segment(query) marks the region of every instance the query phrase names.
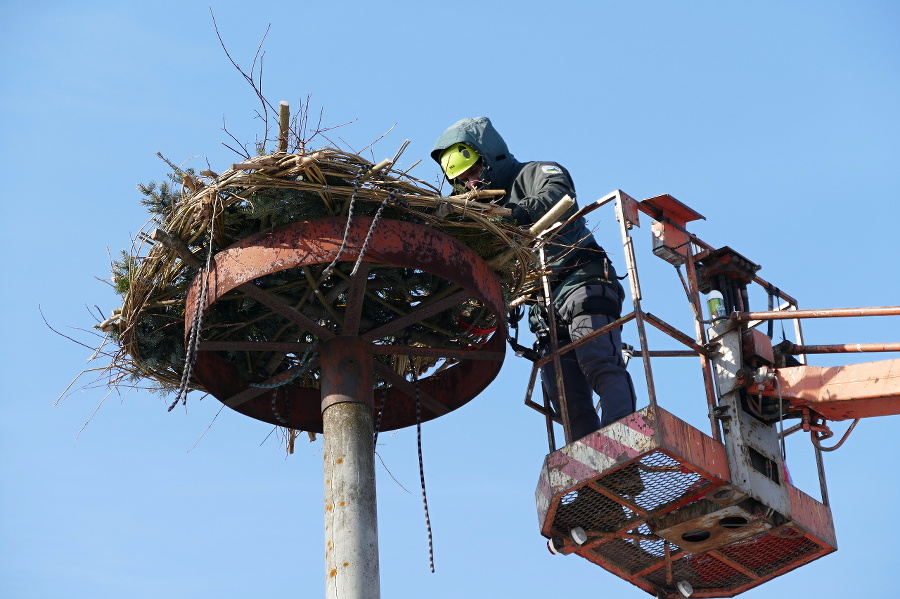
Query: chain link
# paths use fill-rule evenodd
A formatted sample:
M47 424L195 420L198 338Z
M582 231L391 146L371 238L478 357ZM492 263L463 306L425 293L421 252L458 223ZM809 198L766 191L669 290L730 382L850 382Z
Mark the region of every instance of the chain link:
M410 361L413 382L415 390L416 423L417 431L417 441L419 468L422 496L428 537L429 557L430 570L433 574L435 570L434 564L433 538L428 506L425 482L422 446L421 421L421 408L420 393L416 368L413 360Z
M171 412L180 401L185 406L192 370L196 360L207 296L207 285L213 253L213 244L215 229L216 207L219 197L218 193L214 193L209 224L209 230L208 249L205 263L200 272L202 279L190 331L188 337L188 342L182 376L175 400L169 407L167 411Z

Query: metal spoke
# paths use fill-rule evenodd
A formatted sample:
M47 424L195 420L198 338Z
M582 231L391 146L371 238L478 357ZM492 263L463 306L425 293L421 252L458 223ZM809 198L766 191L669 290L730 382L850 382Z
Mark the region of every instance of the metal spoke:
M472 292L463 290L441 300L425 306L418 307L407 314L371 331L364 334L360 337L371 342L401 330L410 325L434 315L448 308L462 303L472 297Z
M416 397L416 387L402 376L397 373L389 366L375 360L374 365L375 372L393 386L412 398ZM418 392L420 400L425 407L438 416L449 413L449 409L441 403L429 395L419 388Z
M374 353L378 355L398 355L419 356L437 358L449 358L459 360L477 360L502 361L505 356L504 352L479 351L463 349L448 349L425 347L402 346L388 345L374 345Z
M351 336L356 336L359 332L359 328L362 314L362 310L370 266L368 262L362 262L356 274L353 276L347 298L342 335Z
M286 303L280 298L261 289L252 283L246 283L237 287L243 292L271 309L275 312L319 338L324 340L335 336L333 332L319 325Z

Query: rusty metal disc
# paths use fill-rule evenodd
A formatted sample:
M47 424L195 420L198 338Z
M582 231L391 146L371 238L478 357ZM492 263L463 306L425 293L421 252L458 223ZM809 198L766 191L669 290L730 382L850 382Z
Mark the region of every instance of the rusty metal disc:
M314 340L323 341L339 336L359 337L373 345L376 384L371 403L382 412L381 430L392 430L416 424L415 396L419 397L423 422L461 407L488 386L500 370L505 353L506 309L500 282L488 265L471 249L450 236L422 225L387 219L378 220L364 251L359 272L352 277L345 276L343 298L315 315L284 302L276 289L260 284L271 274L331 263L340 251L340 263L356 263L373 221L370 217L354 217L345 237L346 218L332 217L281 226L246 238L216 254L206 279L204 311L227 295L228 301L255 301L268 308L274 317L302 332L305 341L273 341L250 339L243 341L215 341L215 333L204 330L193 370L194 377L216 398L241 413L263 421L300 430L321 432L322 424L319 389L292 384L276 385L289 378L290 371L268 375L241 372L227 352L300 352ZM432 297L416 297L407 311L386 322L367 322L364 313L368 302L379 299L367 290L381 268L397 267L426 275L442 284L442 291ZM480 342L470 346L432 332L424 337L435 342L407 342L412 330L418 331L429 319L468 302L490 312L497 327L493 333L484 333ZM377 357L405 355L445 360L433 374L424 373L415 384ZM185 323L194 322L204 278L201 273L192 283L186 302ZM309 302L328 303L318 295Z

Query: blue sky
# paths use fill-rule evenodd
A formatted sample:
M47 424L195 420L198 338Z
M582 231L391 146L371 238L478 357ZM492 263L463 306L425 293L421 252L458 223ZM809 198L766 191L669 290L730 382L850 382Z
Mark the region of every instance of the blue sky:
M405 138L412 142L401 160L422 179L436 180L439 172L426 156L441 130L463 116L489 115L519 159L556 160L572 171L582 203L619 188L639 199L668 192L705 216L692 230L713 245L729 245L764 267L759 273L811 308L899 305L896 216L900 178L900 7L894 2L485 2L474 5L414 2L257 4L214 2L57 2L0 4L0 162L4 291L0 443L0 596L16 599L58 598L322 596L324 587L321 443L301 443L289 459L267 426L225 410L212 397L167 414L168 397L85 388L53 403L90 357L90 351L53 334L42 322L39 308L54 327L85 341L97 310L107 314L119 304L108 286L108 255L125 247L147 219L134 186L166 174L155 152L199 168L221 169L235 161L221 126L250 143L261 131L254 94L226 59L211 24L210 3L232 57L248 66L267 26L263 90L272 102L310 100L328 126L353 121L331 137L346 148L361 149L394 127L367 155L377 161L394 155ZM414 429L380 436L378 477L382 591L384 597L548 597L567 592L638 598L648 595L578 557L550 556L538 531L533 492L546 449L542 418L522 405L529 365L510 356L498 380L470 405L424 427L425 462L437 572L430 574L418 479ZM861 422L842 449L825 457L840 551L745 594L749 597L895 597L896 550L891 526L900 495L895 469L897 416ZM704 431L707 425L697 363L690 358L654 362L661 405ZM635 231L646 309L691 331L673 269L649 254L649 226ZM872 318L807 322L808 343L900 342L895 319ZM817 497L816 474L807 439L789 439L790 467L798 485ZM590 217L601 242L621 265L620 235L610 208ZM828 365L888 358L877 355L812 358L811 364Z

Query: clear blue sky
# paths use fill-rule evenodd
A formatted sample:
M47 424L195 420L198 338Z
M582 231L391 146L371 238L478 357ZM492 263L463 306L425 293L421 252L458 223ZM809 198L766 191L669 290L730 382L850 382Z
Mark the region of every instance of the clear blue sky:
M53 402L89 359L91 352L51 333L40 319L39 305L52 325L86 341L97 307L106 315L119 304L107 285L109 255L125 247L147 219L134 185L164 176L158 150L179 163L218 170L235 161L221 127L250 142L260 131L254 94L228 62L215 37L208 8L211 4L232 56L248 66L268 23L263 88L270 100L297 103L310 95L326 126L355 121L335 133L347 147L361 149L394 125L394 131L371 150L372 159L391 157L405 138L413 141L401 160L408 166L426 155L440 131L462 116L489 115L519 159L556 159L572 171L581 201L591 201L618 187L639 199L668 192L707 217L693 229L706 242L731 246L763 266L761 273L811 308L900 304L896 219L900 170L900 5L889 0L761 2L295 2L51 2L0 4L0 155L4 291L0 441L0 596L12 599L75 598L321 597L324 588L321 442L301 444L288 459L267 426L225 410L214 420L220 406L212 397L167 414L168 399L137 392L111 393L75 444L75 437L106 393L90 388ZM568 593L610 597L648 596L580 558L548 555L537 525L533 493L546 448L542 419L522 404L529 365L510 356L499 379L474 403L424 427L424 449L437 572L431 575L419 492L414 429L380 437L378 470L382 588L384 597L550 597ZM840 551L744 595L759 598L896 597L897 552L894 531L900 488L896 475L898 417L862 422L842 449L826 457ZM649 229L635 230L647 309L690 330L679 284L671 268L649 254ZM658 361L660 404L696 426L706 427L696 361L682 358ZM809 343L900 342L896 319L876 318L807 323ZM798 486L817 496L816 476L807 440L790 438L788 459ZM602 242L621 264L618 231L611 209L590 217ZM812 359L819 366L888 357L877 355ZM437 168L426 160L412 172L435 181Z

